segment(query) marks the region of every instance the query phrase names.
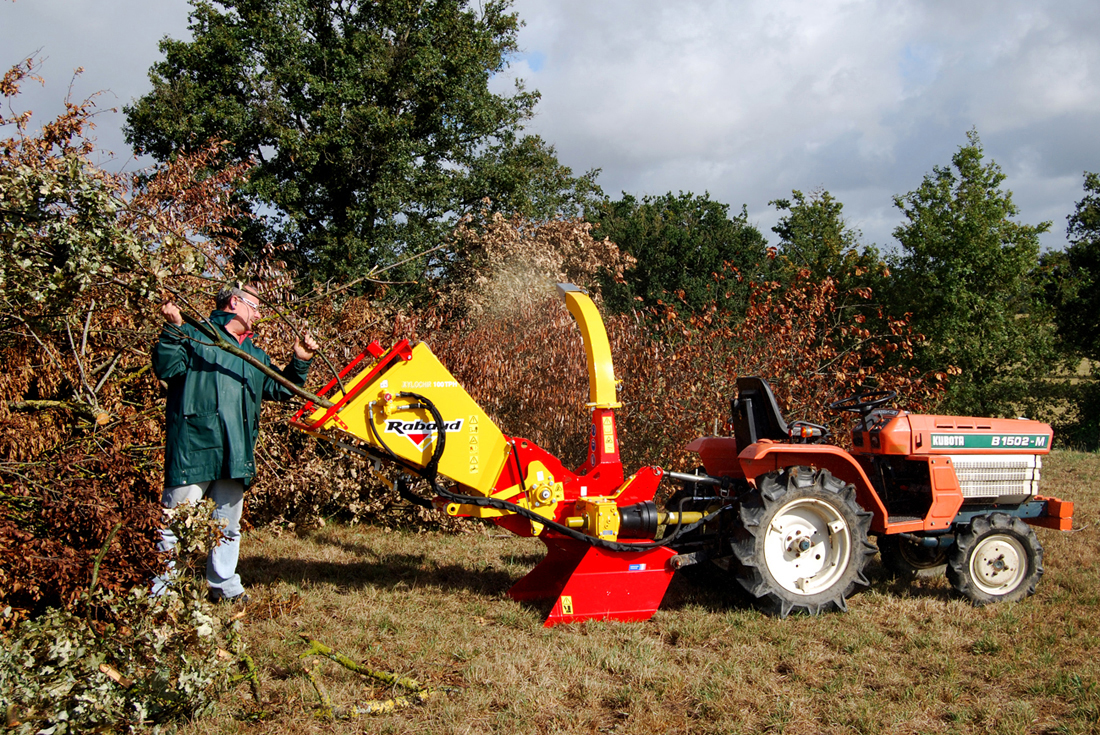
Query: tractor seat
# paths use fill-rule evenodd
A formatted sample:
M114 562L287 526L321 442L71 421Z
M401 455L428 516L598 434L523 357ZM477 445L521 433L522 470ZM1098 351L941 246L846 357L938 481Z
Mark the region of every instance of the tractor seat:
M775 396L766 380L758 377L738 377L737 382L738 396L731 401L732 420L737 447L742 449L762 439L768 439L785 442L789 440L788 427L779 408Z

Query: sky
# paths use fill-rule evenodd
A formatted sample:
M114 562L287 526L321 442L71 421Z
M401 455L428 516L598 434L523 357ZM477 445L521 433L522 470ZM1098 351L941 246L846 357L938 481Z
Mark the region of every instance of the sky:
M947 166L971 129L978 130L987 157L1002 166L1022 223L1052 222L1043 247L1064 248L1066 219L1083 193L1083 171L1100 171L1100 4L1094 0L815 0L516 0L514 7L525 24L519 35L520 51L508 71L492 80L495 91L508 92L518 77L543 95L528 130L542 136L575 173L601 168L599 183L609 196L694 192L728 204L734 214L746 205L750 220L773 242L778 213L768 202L824 187L842 203L848 224L862 232L864 243L893 248L892 232L903 220L892 199L915 189L934 166ZM101 148L116 155L100 161L112 170L137 167L122 136L122 105L150 90L146 71L160 56L156 43L163 37L188 38L186 0L0 0L0 62L6 67L27 56L42 56L46 87L28 86L21 105L43 117L58 110L71 82L74 100L101 90L96 135Z

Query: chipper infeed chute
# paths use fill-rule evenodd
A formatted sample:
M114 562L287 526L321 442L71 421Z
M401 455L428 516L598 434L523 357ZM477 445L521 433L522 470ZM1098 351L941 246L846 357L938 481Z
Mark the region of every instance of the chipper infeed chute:
M423 342L413 347L403 341L387 352L377 354L377 359L345 383L347 393L337 390L329 399L335 404L332 408L315 410L304 418L297 418L295 425L323 435L346 435L365 443L379 456L421 469L429 465L440 433L446 433L447 451L440 457L437 471L469 491L490 496L507 455L508 444L504 435ZM428 397L445 419L440 427L424 404L411 394Z

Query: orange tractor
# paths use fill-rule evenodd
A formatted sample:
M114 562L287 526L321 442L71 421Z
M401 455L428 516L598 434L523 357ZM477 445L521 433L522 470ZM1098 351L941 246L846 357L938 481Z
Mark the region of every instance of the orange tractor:
M504 434L425 345L402 341L387 350L375 342L324 389L328 407L307 404L290 423L349 452L405 471L393 485L405 497L454 515L486 519L520 536L536 536L547 546L547 556L508 591L514 599L553 601L546 626L588 619L646 620L657 610L675 571L699 564L720 568L739 583L763 610L782 615L845 608L847 598L868 581L863 573L877 543L885 565L902 574L925 574L944 566L954 588L978 605L1031 595L1042 573L1042 548L1031 526L1068 530L1072 523L1072 503L1038 495L1041 456L1050 452L1052 428L1036 421L924 416L886 407L894 393L865 392L834 403L831 408L855 413L852 453L826 443L826 428L798 420L787 425L766 380L741 377L732 407L733 437L699 437L686 448L699 455L702 466L692 475L645 466L627 477L620 459L615 410L620 406L608 339L595 304L578 288L561 283L558 290L582 331L588 364L591 420L587 460L573 469L529 440ZM662 508L654 501L665 479L679 484ZM430 501L410 492L409 479L425 481L434 496Z

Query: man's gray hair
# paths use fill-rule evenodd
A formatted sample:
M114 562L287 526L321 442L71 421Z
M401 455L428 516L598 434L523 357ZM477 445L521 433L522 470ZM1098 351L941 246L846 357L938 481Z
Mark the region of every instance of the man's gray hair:
M236 287L227 287L221 289L217 294L215 300L216 309L223 310L227 309L231 298L236 297L254 301L258 298L256 295Z

